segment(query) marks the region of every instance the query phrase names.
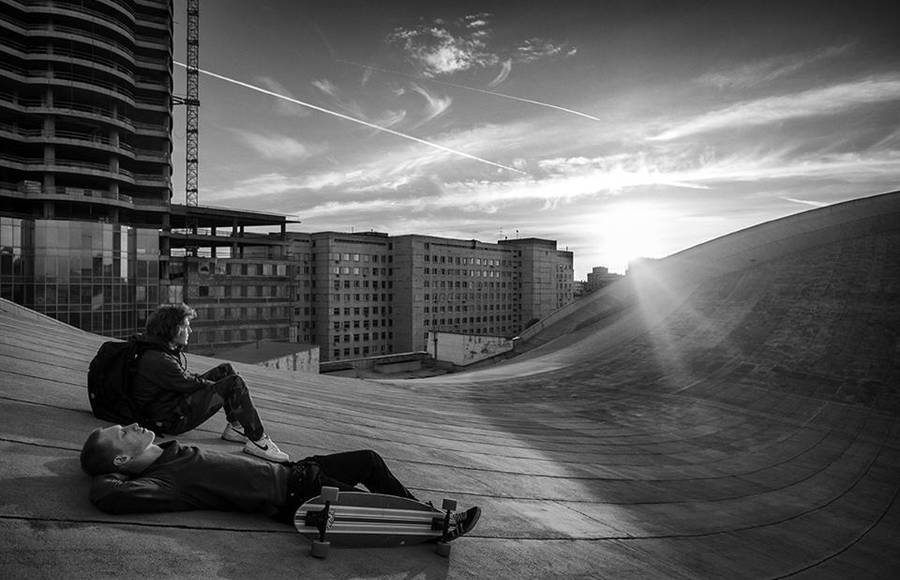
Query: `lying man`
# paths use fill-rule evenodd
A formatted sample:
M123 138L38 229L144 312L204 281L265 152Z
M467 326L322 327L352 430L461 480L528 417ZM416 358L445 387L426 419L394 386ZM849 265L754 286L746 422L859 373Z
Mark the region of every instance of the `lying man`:
M345 491L361 491L356 485L362 484L371 492L416 499L396 478L380 456L371 449L309 457L298 462L278 463L256 461L247 456L201 449L172 440L156 445L154 433L135 424L126 426L117 425L94 430L86 440L80 456L82 469L94 478L90 493L90 501L105 512L114 514L203 510L258 512L292 525L294 513L306 501L319 494L323 486L333 486ZM454 515L455 528L451 533L451 539L470 532L480 517L481 509L474 507Z

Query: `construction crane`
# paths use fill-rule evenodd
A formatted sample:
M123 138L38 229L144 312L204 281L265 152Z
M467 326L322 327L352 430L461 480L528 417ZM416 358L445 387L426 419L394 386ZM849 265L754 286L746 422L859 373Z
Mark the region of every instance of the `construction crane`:
M186 93L184 97L173 96L173 104L186 106L186 149L185 153L186 169L185 181L186 205L195 207L199 205L198 186L198 145L199 121L199 0L187 0L187 24L186 45L187 49L186 76Z

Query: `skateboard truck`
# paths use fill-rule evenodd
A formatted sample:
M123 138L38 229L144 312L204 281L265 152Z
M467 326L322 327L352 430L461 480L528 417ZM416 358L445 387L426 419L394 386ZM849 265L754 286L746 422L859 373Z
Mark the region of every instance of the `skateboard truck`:
M450 523L452 512L457 509L457 503L455 500L445 499L442 502L442 508L445 512L444 518L435 518L435 523L439 522L442 530L442 535L441 539L437 541L435 550L437 554L444 557L448 557L450 553L451 547L448 540Z
M318 512L308 514L307 519L307 524L311 524L316 526L319 532L319 539L312 542L311 551L311 556L323 559L327 557L330 549L330 542L326 540L327 530L333 518L332 502L338 502L339 492L338 488L332 487L323 487L320 494L325 502L323 509Z

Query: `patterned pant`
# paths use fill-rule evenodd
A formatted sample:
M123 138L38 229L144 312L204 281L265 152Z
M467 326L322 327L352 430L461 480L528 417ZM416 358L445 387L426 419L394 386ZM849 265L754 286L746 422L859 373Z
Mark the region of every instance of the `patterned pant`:
M223 363L199 376L216 382L212 385L186 396L179 411L179 417L172 423L165 426L164 431L169 434L176 435L189 431L204 423L221 409L225 409L226 419L230 422L240 422L247 437L252 440L260 439L265 431L251 398L246 384L229 363Z

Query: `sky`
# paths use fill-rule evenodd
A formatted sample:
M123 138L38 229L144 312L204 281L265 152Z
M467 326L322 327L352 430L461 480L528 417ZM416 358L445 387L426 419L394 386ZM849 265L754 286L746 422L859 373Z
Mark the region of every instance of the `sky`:
M200 0L199 204L265 211L300 219L293 231L380 231L391 235L420 234L485 241L532 237L556 240L558 248L574 252L575 279L584 279L595 265L623 273L630 259L659 258L746 227L832 203L900 189L900 43L895 2L751 2L605 1L433 2L261 0ZM175 108L173 182L174 202L184 203L184 108ZM185 2L175 0L175 93L185 94Z

